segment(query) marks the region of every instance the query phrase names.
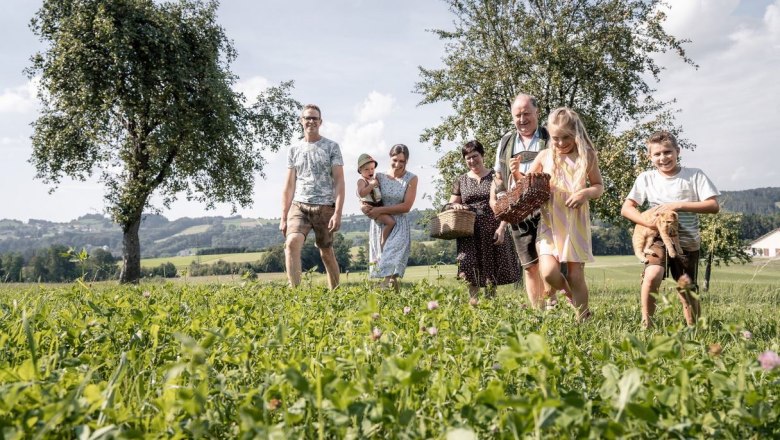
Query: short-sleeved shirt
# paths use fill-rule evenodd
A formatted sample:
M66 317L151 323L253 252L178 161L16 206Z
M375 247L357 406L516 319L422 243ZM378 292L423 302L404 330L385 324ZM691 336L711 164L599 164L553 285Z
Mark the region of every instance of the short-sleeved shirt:
M343 166L343 160L339 145L335 142L323 137L314 143L310 143L302 139L297 143L292 145L288 151L287 162L288 168L296 170L296 185L293 200L298 202L322 205L331 205L335 203L333 171L332 166Z
M680 171L674 176L670 177L663 175L658 170L644 171L637 179L627 197L641 206L646 200L651 208L663 204L677 202L695 202L702 201L721 195L713 183L700 169L681 167ZM685 251L695 251L700 249L699 219L697 213L685 212L679 212L678 217L680 226L679 235L681 246Z
M541 127L537 127L533 137L527 146L523 142L519 133L515 133L511 141L512 154L513 156L523 151L539 152L540 143L539 140ZM502 153L501 148L501 142L499 141L496 151L496 159L494 165L494 170L498 172L502 172L502 176L505 171L501 169L500 162ZM533 162L533 160L520 163L520 171L525 174L528 170ZM506 148L510 148L509 144ZM508 176L508 170L506 170L507 174Z

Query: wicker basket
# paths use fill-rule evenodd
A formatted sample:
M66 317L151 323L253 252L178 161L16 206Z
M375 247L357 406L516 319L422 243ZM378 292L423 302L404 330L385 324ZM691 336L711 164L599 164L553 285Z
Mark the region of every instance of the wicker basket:
M451 209L440 213L430 221L430 236L434 238L445 239L454 239L473 235L476 213L468 210L459 210Z
M499 220L508 222L510 224L518 224L524 220L538 209L549 200L550 194L550 175L546 173L529 173L519 180L514 188L507 192L506 195L497 199L494 209L495 217Z

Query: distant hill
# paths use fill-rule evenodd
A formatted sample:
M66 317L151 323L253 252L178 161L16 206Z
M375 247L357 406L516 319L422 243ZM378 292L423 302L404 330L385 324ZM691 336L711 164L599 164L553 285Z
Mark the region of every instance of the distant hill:
M140 232L142 257L149 258L183 255L192 255L202 249L214 249L224 253L226 249L241 249L245 251L258 251L283 242L283 238L278 229L278 219L244 218L240 216L220 217L181 218L172 221L161 215L148 214L144 218ZM0 255L13 252L25 254L34 249L48 248L58 243L78 250L99 247L109 251L116 256L122 255L122 236L120 228L108 218L99 214L87 214L69 222L58 223L40 219L32 219L26 222L8 219L0 219ZM720 201L725 210L760 216L770 215L775 219L780 215L780 187L733 191L724 191ZM365 243L370 222L364 215L346 215L342 221L341 232L357 246ZM419 220L431 212L414 210L409 214L414 228L413 241L429 240L427 229L418 225ZM745 238L752 239L776 227L774 219L770 225L745 232Z
M183 255L193 255L200 249L241 249L245 251L258 251L283 242L283 238L278 229L278 219L244 218L240 216L220 217L181 218L171 221L161 215L149 214L144 216L139 235L141 242L142 257L149 258ZM108 218L99 214L88 214L69 222L59 223L31 218L28 222L6 219L0 220L0 254L15 252L24 254L34 249L47 248L58 243L78 250L99 247L109 251L116 256L122 255L122 230ZM342 219L341 232L357 245L365 242L369 226L369 219L362 215L347 215ZM414 210L409 214L414 225L424 215L425 211ZM427 231L415 230L413 240L428 240Z
M722 196L720 199L721 206L728 211L737 212L741 212L747 214L773 214L780 213L780 187L769 187L765 188L761 188L737 191L722 191Z

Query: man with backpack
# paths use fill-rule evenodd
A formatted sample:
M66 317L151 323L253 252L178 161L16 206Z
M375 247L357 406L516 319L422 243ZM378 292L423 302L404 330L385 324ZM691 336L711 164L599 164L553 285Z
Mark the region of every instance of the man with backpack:
M511 112L515 128L503 136L499 142L494 168L497 174L491 189L491 202L514 186L513 171L518 170L525 174L539 151L547 147L549 136L547 130L539 125L538 99L526 94L519 94L512 103ZM537 230L540 216L538 211L518 224L511 225L511 233L520 264L523 268L525 288L532 306L541 307L544 302L543 293L543 286L538 267L538 253L536 247Z

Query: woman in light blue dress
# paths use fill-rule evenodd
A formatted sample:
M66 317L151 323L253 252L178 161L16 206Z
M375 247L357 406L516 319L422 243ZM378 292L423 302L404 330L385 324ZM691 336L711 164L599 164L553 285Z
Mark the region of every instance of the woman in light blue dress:
M390 170L386 173L377 173L376 176L379 181L382 192L382 198L383 206L377 207L363 206L363 212L373 220L383 214L391 214L397 223L382 248L381 243L383 226L375 221L371 222L369 236L369 257L371 265L370 274L371 278L383 278L382 286L398 289L397 277L403 277L410 253L411 243L411 228L407 214L412 208L416 196L418 177L406 170L409 153L408 147L402 144L395 144L390 151Z

